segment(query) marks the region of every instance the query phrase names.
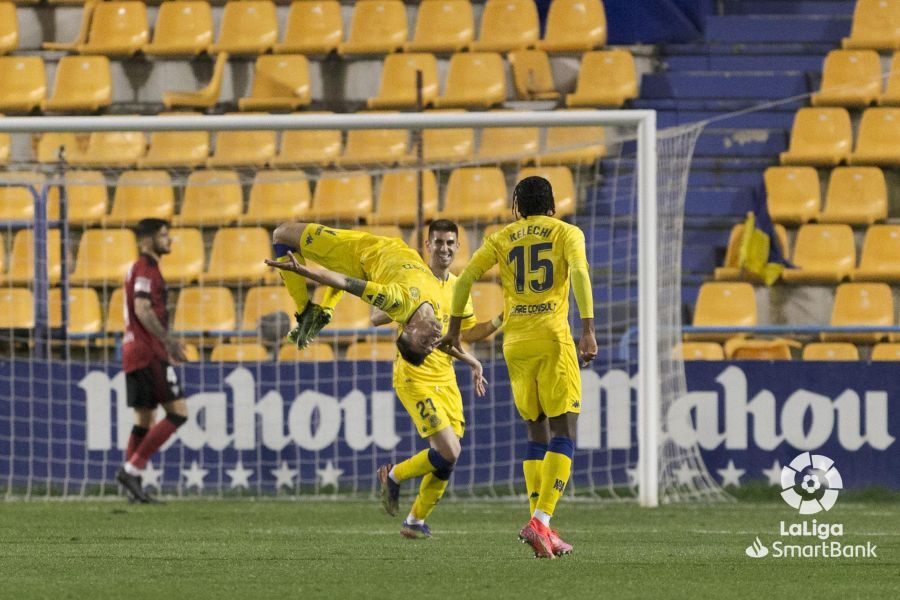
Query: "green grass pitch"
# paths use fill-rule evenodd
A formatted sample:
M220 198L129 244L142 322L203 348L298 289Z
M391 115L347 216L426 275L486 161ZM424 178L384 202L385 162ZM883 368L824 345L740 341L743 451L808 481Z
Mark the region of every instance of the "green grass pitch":
M744 502L707 506L676 505L647 511L634 505L563 501L554 523L575 547L575 554L554 561L538 560L515 537L527 514L523 502L444 501L429 520L435 534L431 540L407 540L398 535L400 521L381 514L375 501L227 500L172 501L162 506L134 506L121 501L14 501L0 504L0 597L18 600L30 598L142 599L407 598L559 598L634 598L871 599L900 597L900 507L897 502L840 501L831 512L817 515L819 522L844 523L844 543L876 543L878 559L748 558L744 550L757 536L767 545L778 539L779 521L801 521L783 502Z

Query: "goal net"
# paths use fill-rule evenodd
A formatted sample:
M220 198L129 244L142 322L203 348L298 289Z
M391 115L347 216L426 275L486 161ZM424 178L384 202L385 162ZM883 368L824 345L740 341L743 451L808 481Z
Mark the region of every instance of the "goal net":
M599 355L582 373L583 397L569 494L592 498L638 499L643 503L720 498L697 449L677 446L666 435L666 407L685 391L684 368L675 352L681 333L680 272L682 217L688 168L699 128L657 132L652 111L508 111L488 113L50 118L3 118L0 131L11 134L12 161L0 175L0 344L0 488L9 496L89 496L117 492L114 481L133 422L121 366L124 275L138 253L131 226L144 217L171 220L172 250L160 263L168 285L169 325L186 344L191 360L178 368L190 417L148 466L143 481L151 490L178 496L369 494L378 486L374 471L381 463L399 461L425 446L390 387L396 328L371 326L368 306L346 294L336 308L335 318L312 347L299 352L283 340L295 309L279 278L261 262L271 255L271 232L282 221L318 222L400 238L423 253L428 221L440 217L458 223L460 248L451 270L458 274L486 235L512 220L510 193L520 177L542 175L553 184L558 216L584 230L592 276ZM525 493L522 472L526 431L512 401L500 334L471 346L487 370L488 396L475 399L464 366L456 369L465 405L466 431L450 494L502 496ZM496 268L474 285L472 295L478 321L490 320L503 309ZM581 327L572 301L571 320L576 338Z

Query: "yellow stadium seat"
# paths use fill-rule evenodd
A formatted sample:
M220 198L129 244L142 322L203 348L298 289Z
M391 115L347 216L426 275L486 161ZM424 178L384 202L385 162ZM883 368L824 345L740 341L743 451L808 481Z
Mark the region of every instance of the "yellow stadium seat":
M271 162L274 166L290 166L313 165L323 167L330 165L339 157L342 149L341 130L311 130L307 131L295 130L289 130L282 133L280 150Z
M806 361L855 361L859 360L859 353L858 349L854 344L845 342L834 342L832 343L822 342L807 343L803 348L802 359Z
M8 185L0 186L0 221L31 221L34 217L34 197L32 190L36 193L40 194L45 183L44 176L38 173L28 172L7 172L2 174L2 181ZM12 186L14 182L22 186Z
M99 333L102 329L102 311L100 301L96 291L92 288L73 288L69 290L67 301L67 309L68 315L66 329L67 334L88 334ZM62 327L62 294L60 288L51 288L49 292L49 323L51 328L57 328Z
M310 212L311 192L304 171L257 171L250 191L247 212L240 217L240 224L265 224L272 225L287 221L300 221Z
M278 356L278 361L309 362L333 362L335 358L334 350L331 344L322 342L313 342L306 348L301 350L292 344L283 344L279 351Z
M15 4L12 2L0 2L0 55L9 53L17 49L19 40L18 23Z
M900 282L900 225L873 225L868 228L864 239L858 268L854 271L852 277L854 281L881 281Z
M161 131L150 133L150 139L147 153L139 159L138 164L141 168L166 167L196 167L205 165L208 158L210 145L210 134L206 131ZM198 116L198 113L187 112L183 113L163 113L158 116L176 117Z
M70 281L73 285L120 285L129 268L137 259L137 245L134 233L127 229L87 229L83 234L79 243L75 269L71 274Z
M548 11L544 38L536 43L538 48L551 52L576 52L587 51L606 45L607 33L606 13L600 0L553 0Z
M850 156L848 162L854 165L881 165L896 166L900 165L900 117L900 108L869 108L863 112L857 137L856 149Z
M553 193L557 219L574 214L576 209L576 195L573 176L569 168L561 166L553 167L531 167L521 169L516 180L520 180L530 176L541 176L550 182Z
M548 56L544 50L517 50L509 53L508 58L511 67L517 99L526 101L539 100L556 100L561 96L556 89Z
M279 312L283 312L291 317L296 311L295 305L285 286L281 285L274 286L257 286L249 289L244 300L240 327L241 331L257 331L260 319L266 315Z
M31 290L24 288L0 288L0 329L12 329L16 328L29 329L34 327L34 302Z
M419 5L415 30L412 41L406 43L403 48L409 52L439 52L444 53L461 51L467 48L474 38L474 23L472 6L469 0L424 0Z
M409 131L405 129L368 129L366 130L352 130L347 133L347 139L343 154L335 162L339 165L346 167L353 167L363 165L388 165L405 162L411 157L408 152L409 136Z
M79 30L74 40L70 42L43 41L41 45L41 50L52 50L70 52L76 51L77 47L85 43L88 37L95 7L99 2L99 0L89 0L85 2L77 2L84 5L81 16Z
M44 133L39 136L36 149L37 161L40 163L55 163L59 162L61 152L65 161L82 153L83 149L79 136L84 134L66 133Z
M877 49L895 49L900 48L900 5L891 0L857 0L854 12L850 36L842 39L842 48Z
M263 54L271 50L277 41L278 25L275 3L269 0L242 0L227 2L223 11L219 34L216 42L212 45L210 52L215 53L224 52L234 55Z
M186 285L198 280L203 270L205 261L204 248L204 243L201 231L195 228L169 228L169 235L171 242L171 252L161 257L160 269L166 281L179 285Z
M356 222L370 213L373 205L371 176L363 172L342 172L340 173L326 173L317 181L313 195L312 214L315 219Z
M498 283L490 282L477 282L472 285L471 296L477 321L480 322L489 321L500 314L505 312L505 303L502 288Z
M818 215L821 202L821 195L819 179L816 171L813 167L803 166L799 167L768 167L764 174L764 180L768 212L773 222L792 224L802 224L814 219Z
M422 134L423 160L428 163L439 162L464 162L472 159L474 154L474 130L467 128L457 129L425 129Z
M13 239L12 249L10 253L8 281L14 285L29 284L33 282L35 266L33 230L29 229L17 231ZM48 259L47 264L48 278L51 285L59 282L61 274L61 257L60 230L51 228L48 232L47 241L47 253Z
M355 342L349 345L346 351L345 360L360 361L393 361L396 357L398 353L396 344L391 342L384 341L380 342Z
M566 107L594 107L599 106L620 107L628 100L636 98L638 94L636 72L633 57L628 50L589 51L583 55L575 92L566 96Z
M873 361L896 361L900 360L900 343L881 342L873 346L870 359Z
M193 92L168 91L163 93L162 99L164 106L168 109L175 107L202 108L208 109L214 107L218 101L220 95L225 65L227 64L229 55L225 52L221 52L216 56L210 81L207 86ZM252 2L238 2L249 4Z
M220 343L213 347L210 357L210 361L215 362L260 362L269 360L269 352L262 344L256 343Z
M65 174L66 204L67 219L70 224L80 226L86 226L98 223L103 220L107 209L108 199L105 175L98 171L69 171ZM49 218L55 220L60 218L59 194L55 191L50 195Z
M42 102L46 99L47 90L43 59L39 56L2 56L0 60L0 111L15 112L29 112L40 107Z
M182 289L179 294L176 305L173 326L173 331L184 332L215 332L234 331L236 322L234 300L232 293L227 287L188 287Z
M144 53L153 56L194 56L207 51L213 40L213 22L211 6L204 0L178 0L161 3L155 25L152 42L144 46Z
M368 223L379 224L389 224L410 225L415 223L417 213L419 177L420 171L392 171L384 174L381 180L378 194L377 209L368 219ZM437 215L438 201L437 183L434 173L429 170L422 171L423 189L422 193L424 217L426 221L432 219Z
M683 342L676 347L674 354L685 361L704 360L724 360L724 351L720 344L713 342Z
M481 22L478 39L470 44L472 51L493 52L505 52L533 47L539 37L539 24L536 6L533 0L488 0L485 5L481 17Z
M459 225L457 239L459 244L459 248L453 262L450 264L450 270L453 274L458 275L465 269L471 257L472 253L471 247L465 227ZM423 227L423 248L422 255L426 263L430 263L430 253L424 243L427 239L428 233L428 227ZM413 230L411 237L410 244L413 248L417 243L417 231Z
M450 60L446 84L445 94L435 100L434 105L439 108L488 108L502 103L507 99L506 80L503 62L500 54L487 52L455 53Z
M900 105L900 52L894 52L891 60L884 93L878 99L878 104L886 106L896 106ZM881 74L879 71L879 83L881 80Z
M262 260L271 256L271 239L267 230L261 227L238 227L219 229L214 236L208 267L201 280L208 284L239 284L256 282L262 280L268 271Z
M893 326L893 299L890 287L884 283L844 283L837 286L830 324L834 326ZM881 332L872 333L824 333L820 335L822 341L845 341L857 343L874 343L883 339L885 334Z
M587 165L595 163L598 159L606 155L607 150L604 143L605 131L603 127L556 127L547 129L545 150L536 157L533 162L545 165Z
M869 225L888 218L887 188L883 172L878 167L837 167L831 173L824 209L818 217L818 221L824 223L847 223L857 225Z
M390 54L385 58L378 95L368 99L367 106L371 109L421 109L433 103L438 94L438 74L437 61L433 54L417 53ZM416 71L422 72L421 106L417 106Z
M357 297L345 292L335 307L332 321L325 327L323 331L366 329L371 327L371 310L370 306ZM330 335L321 336L322 340L331 340L335 339L339 342L352 342L357 340L359 336L355 333L340 334L336 338ZM325 288L321 286L316 289L313 297L316 304L321 302Z
M292 2L288 13L284 38L283 42L274 44L274 53L327 54L336 50L343 37L343 21L340 4L335 0L303 0Z
M113 290L107 303L106 316L104 331L109 334L120 334L124 332L125 326L125 303L124 288L120 287Z
M757 307L755 293L752 285L745 282L707 282L701 286L696 303L692 325L702 327L751 327L757 325ZM727 340L735 334L700 333L685 334L685 340Z
M89 137L86 149L83 153L70 157L69 162L74 165L97 167L134 167L144 154L146 147L146 140L143 132L92 132Z
M197 171L190 174L187 180L180 214L175 220L180 226L221 226L230 224L237 220L243 212L243 199L240 181L237 173L233 171L217 170Z
M740 255L740 245L744 227L744 223L738 223L732 229L729 238L723 267L716 267L714 274L715 281L726 281L744 278L756 280L757 278L748 272L743 272L739 265ZM785 227L780 224L774 224L776 239L769 242L777 244L783 257L788 257L788 250L787 233Z
M8 163L10 157L11 147L11 138L10 134L0 134L0 165L4 165Z
M797 234L792 261L796 268L785 269L782 275L783 281L801 283L814 282L837 283L848 277L855 268L856 256L853 232L848 224L807 224L801 226Z
M401 0L360 0L355 3L349 34L347 41L338 45L338 54L385 54L401 50L407 39L408 32L406 10Z
M792 360L791 348L801 346L798 342L779 338L773 339L747 339L740 337L733 337L724 342L724 352L726 359L733 360Z
M822 80L820 91L811 97L812 106L828 106L865 107L878 100L881 94L882 81L880 61L878 53L872 50L834 50L828 53L824 62Z
M112 101L112 83L109 59L104 56L63 56L57 65L52 96L41 102L42 110L55 112L96 111L109 106Z
M272 130L254 130L250 131L221 131L216 133L214 152L207 161L207 166L212 168L238 166L263 166L276 154L276 132Z
M149 37L149 30L145 3L137 0L97 2L94 7L88 36L85 42L76 46L76 50L82 54L98 54L110 56L131 56L137 54L147 44Z
M468 221L493 221L508 214L509 209L505 179L502 171L496 167L465 167L456 169L451 173L447 186L446 196L442 216L453 220Z
M781 164L790 165L835 166L846 160L850 154L852 138L849 114L845 108L800 108L795 117L792 128L789 149L780 155Z
M307 57L301 55L266 55L257 57L251 96L239 99L239 108L243 111L262 111L293 110L310 104L311 96Z
M155 218L171 220L175 210L175 197L170 176L167 171L149 171L125 171L119 176L114 194L112 207L109 215L104 221L107 226L133 225L145 218Z
M0 232L0 284L5 283L7 273L6 272L6 240L4 236Z
M486 128L481 130L481 137L478 152L478 159L506 163L522 163L533 157L539 146L539 129L535 127L519 127L515 128Z

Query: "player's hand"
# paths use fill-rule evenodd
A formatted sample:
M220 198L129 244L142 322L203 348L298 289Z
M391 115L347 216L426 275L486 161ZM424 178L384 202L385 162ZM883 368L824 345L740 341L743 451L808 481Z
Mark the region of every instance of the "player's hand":
M472 381L476 396L481 397L485 396L488 382L483 375L483 366L478 360L473 357L469 365L472 369Z
M585 367L596 357L598 350L596 339L593 331L583 332L578 345L578 351L581 367Z
M172 338L168 338L165 343L166 350L168 354L168 361L173 365L177 365L188 361L185 352L183 344L179 340Z
M293 253L289 251L287 254L289 261L281 261L269 259L264 260L265 264L271 267L282 270L294 272L303 276L307 276L309 271L307 266L299 262Z

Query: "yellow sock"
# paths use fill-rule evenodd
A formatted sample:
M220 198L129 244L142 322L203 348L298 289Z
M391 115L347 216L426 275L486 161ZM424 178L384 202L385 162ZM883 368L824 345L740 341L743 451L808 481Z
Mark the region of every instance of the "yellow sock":
M424 449L415 455L395 465L393 471L395 481L400 482L409 479L422 476L435 470L434 466L428 458L429 449Z
M548 514L553 515L555 507L564 490L571 471L571 459L566 455L548 450L543 461L541 477L540 494L536 508Z
M329 287L326 287L321 304L322 308L329 308L333 310L345 291Z
M526 460L522 462L530 509L529 515L533 514L535 510L540 493L543 460Z
M416 518L424 521L431 513L436 505L443 495L448 485L448 480L441 480L432 473L428 473L423 477L420 485L419 492L413 504L411 511L412 515Z
M303 312L309 301L307 285L305 277L291 271L278 270L279 273L291 297L294 301L298 314ZM298 251L293 254L301 264L305 264L305 261ZM288 262L290 257L284 256L276 259L281 262Z

